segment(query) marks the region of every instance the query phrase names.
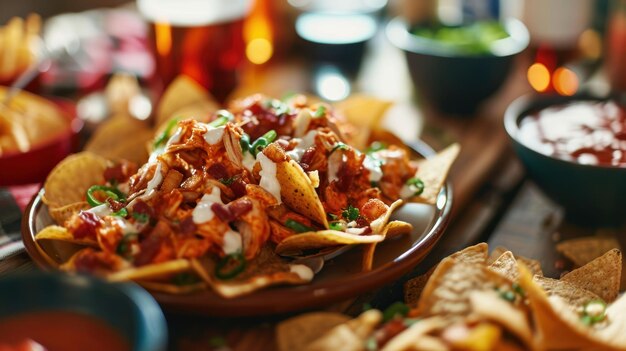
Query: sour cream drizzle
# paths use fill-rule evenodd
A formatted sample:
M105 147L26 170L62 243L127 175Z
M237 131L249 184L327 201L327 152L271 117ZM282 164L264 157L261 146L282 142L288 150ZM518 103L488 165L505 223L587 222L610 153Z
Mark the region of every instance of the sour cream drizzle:
M262 170L258 173L261 177L260 186L266 190L271 194L277 199L279 204L281 203L281 197L280 193L281 189L280 183L276 177L276 164L261 152L257 153L257 159L260 163Z
M299 162L303 155L306 150L315 144L315 139L317 135L317 130L311 130L301 139L294 139L298 141L296 145L293 150L288 151L287 154L293 159Z
M311 281L313 278L314 274L312 270L308 266L300 264L292 264L294 265L290 265L290 272L297 274L301 279L307 281Z
M231 254L242 251L242 239L241 234L229 228L224 234L223 239L222 249L225 254Z
M222 141L223 136L225 128L224 126L217 127L213 127L209 125L206 125L206 126L208 130L203 136L206 142L210 145L215 145Z
M175 133L170 137L165 145L157 148L150 154L149 161L151 163L156 161L158 156L162 155L170 145L174 144L179 142L181 138L183 130L179 127Z
M161 163L157 161L157 165L152 179L148 182L145 193L141 197L141 198L146 199L148 199L152 197L163 180L163 176L161 172Z
M205 193L194 209L192 213L192 218L194 223L199 224L204 223L209 221L214 218L214 213L211 207L214 203L223 204L221 197L221 193L219 187L214 187L209 195Z
M366 155L366 156L363 162L363 167L369 171L369 182L377 182L381 180L383 176L383 173L381 168L383 161L371 155Z
M103 204L93 207L86 211L92 213L101 218L112 214L113 212L110 208L108 204L109 203L103 203Z

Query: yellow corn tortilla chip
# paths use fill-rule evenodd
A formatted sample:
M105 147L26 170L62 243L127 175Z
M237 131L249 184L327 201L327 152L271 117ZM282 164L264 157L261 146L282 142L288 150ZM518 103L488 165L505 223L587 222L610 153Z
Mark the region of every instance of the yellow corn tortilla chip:
M582 266L610 250L614 248L621 249L618 241L614 237L604 236L592 236L568 240L558 243L556 246L557 251L573 262L577 267Z
M514 256L511 251L506 251L495 261L488 266L489 269L499 274L513 282L517 281L518 275L517 262Z
M626 300L623 296L607 309L607 317L609 321L609 325L601 329L595 329L587 326L580 322L580 317L560 298L549 298L539 285L534 282L528 269L521 264L518 266L520 273L520 285L524 290L529 301L536 330L536 347L540 349L569 350L623 350L626 346L626 319L623 312L626 307Z
M607 302L611 302L615 300L619 293L622 265L622 257L621 252L617 249L612 249L603 255L595 259L583 266L568 273L561 277L561 281L569 282L579 287L587 290L596 294Z
M180 75L169 85L161 97L156 110L155 122L154 125L158 127L175 113L185 107L201 101L211 102L215 101L210 95L206 89L191 78L184 75Z
M370 227L373 233L382 235L383 237L387 237L387 235L391 230L391 236L395 235L407 233L412 229L412 225L408 223L400 221L394 221L394 224L389 223L390 218L394 211L403 204L403 200L397 200L390 205L385 214L382 215L370 223ZM373 264L374 254L377 243L366 244L363 250L362 268L364 272L371 270Z
M515 260L520 262L524 264L528 268L529 268L533 275L538 275L543 276L543 273L540 262L534 259L529 258L519 255L513 254ZM496 261L501 255L507 251L511 251L506 248L501 246L497 246L499 247L494 248L490 254L487 260L487 264L489 265Z
M103 184L105 181L103 173L107 166L108 162L106 159L90 152L81 152L67 157L58 164L49 174L44 184L44 190L43 201L47 204L50 209L61 207L83 201L85 201L86 192L88 188L95 184Z
M119 281L136 280L148 280L173 274L184 272L191 270L191 265L189 260L185 259L178 259L176 260L168 261L160 263L156 263L134 268L127 269L109 274L106 279L113 282Z
M53 220L54 219L57 224L62 224L76 213L80 212L82 210L86 210L90 208L90 205L85 201L82 201L70 204L65 206L49 208L49 213Z
M411 198L409 201L417 202L421 202L434 205L436 203L438 195L446 180L450 169L460 151L460 145L455 143L433 156L423 160L418 163L418 169L416 175L417 178L421 179L424 184L424 190L419 196Z
M370 129L376 129L380 128L381 122L386 112L392 104L391 101L380 99L375 97L362 94L354 94L342 101L335 104L335 110L345 116L350 123Z
M413 308L417 307L420 297L425 286L437 266L435 265L429 269L426 273L411 279L406 282L403 287L404 297L404 302L409 306Z
M546 277L534 276L533 281L543 289L548 296L557 296L574 309L581 308L590 301L595 300L602 300L599 296L590 291L581 288L575 285L565 281L548 278Z
M502 335L502 329L490 323L482 322L467 331L467 335L458 339L449 340L454 349L465 350L494 350L495 346L500 342Z
M276 253L283 255L296 255L306 250L325 248L333 246L357 244L365 244L383 241L385 236L375 234L369 235L356 235L333 230L323 230L321 231L303 233L291 236L282 241L276 248Z
M369 310L364 312L356 318L333 328L325 334L301 350L310 351L324 351L328 350L357 351L363 350L364 342L372 333L382 320L382 313L377 310Z
M89 238L82 238L78 239L73 237L73 235L65 228L60 226L52 225L47 227L46 227L36 234L35 239L36 241L49 240L60 241L83 245L97 247L99 242Z
M435 316L421 320L413 324L390 340L380 351L396 351L413 350L413 345L422 337L436 330L441 329L450 324L450 322L440 317Z
M307 345L313 342L320 337L333 328L350 320L348 316L339 313L329 312L313 312L291 318L279 323L276 328L276 335L278 350L283 351L301 350Z
M313 277L313 270L300 264L289 264L276 255L270 248L266 246L260 252L254 259L246 263L246 269L234 278L227 280L220 280L215 275L215 261L208 259L195 259L191 261L192 268L201 279L216 292L223 297L228 298L232 298L250 293L269 286L290 284L295 285L308 283ZM304 276L298 274L298 270L304 270ZM300 266L295 270L294 266Z
M282 200L293 210L320 224L325 228L329 228L328 223L323 205L316 192L309 178L299 165L295 161L291 160L288 162L280 162L276 164L276 176L281 185L280 191Z
M487 264L489 265L496 261L501 255L507 251L511 251L506 248L501 246L497 246L490 252L487 260Z
M488 245L483 242L466 248L452 254L449 257L457 260L461 262L484 265L487 259Z
M151 291L156 292L160 292L177 295L193 293L194 292L204 290L207 288L206 284L202 282L186 285L178 285L167 283L158 282L141 280L137 280L136 283L140 285L144 288Z
M85 146L85 151L89 151L111 160L116 160L123 159L134 162L139 165L145 163L148 159L147 143L152 137L152 130L143 122L127 116L119 116L111 119L99 126Z
M525 312L500 297L496 291L475 291L471 292L469 298L472 311L481 317L505 327L509 331L517 337L530 349L532 346L532 331L529 321Z

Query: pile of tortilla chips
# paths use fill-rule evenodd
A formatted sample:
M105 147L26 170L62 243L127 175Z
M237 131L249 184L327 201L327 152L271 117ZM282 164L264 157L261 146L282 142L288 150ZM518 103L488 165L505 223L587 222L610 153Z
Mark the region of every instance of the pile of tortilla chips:
M428 159L410 159L411 152L399 139L375 126L352 123L328 105L297 95L283 101L258 95L232 102L227 110L217 110L218 106L204 89L188 78L180 77L168 88L156 110L154 130L144 122L123 115L110 119L96 131L84 152L68 157L51 172L44 185L43 200L56 223L41 230L35 237L41 251L51 264L63 270L93 273L113 281L134 280L152 290L181 293L209 288L228 299L269 286L281 284L306 284L323 267L324 259L348 246L364 245L363 270L371 269L376 244L388 238L409 233L412 227L409 223L391 220L391 216L406 200L435 204L451 165L459 151L457 144ZM350 102L342 103L346 115L375 124L389 104L375 99L359 97L353 103L376 108L350 107Z
M381 350L385 351L420 350L626 350L626 297L618 295L622 264L621 251L613 248L557 279L545 278L537 261L516 255L506 249L496 248L489 256L487 244L483 243L465 249L444 259L426 274L408 281L405 285L405 305L400 303L392 305L383 313L377 310L368 310L354 320L342 315L303 315L283 322L276 328L279 350ZM298 332L305 330L307 325L312 329L305 332Z

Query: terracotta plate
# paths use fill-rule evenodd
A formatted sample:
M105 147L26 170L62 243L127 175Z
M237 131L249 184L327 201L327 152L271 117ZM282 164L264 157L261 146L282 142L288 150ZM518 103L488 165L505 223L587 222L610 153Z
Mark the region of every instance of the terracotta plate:
M309 285L274 287L234 299L224 299L210 291L206 291L185 295L173 295L162 293L152 293L156 299L167 311L224 316L246 316L276 314L318 307L347 299L388 284L408 272L424 259L444 232L449 220L452 202L452 194L450 185L446 184L440 193L436 206L420 204L407 204L394 214L394 218L404 220L413 224L414 230L410 235L384 242L377 247L373 270L369 272L360 272L361 249L356 247L326 262L324 267ZM53 257L61 247L52 245L44 248L34 242L34 235L44 227L54 223L48 214L47 208L41 199L43 190L33 198L27 209L22 224L22 236L28 253L38 266L48 270L51 266L41 253L44 249ZM415 143L410 146L422 155L434 154L431 148L422 143Z

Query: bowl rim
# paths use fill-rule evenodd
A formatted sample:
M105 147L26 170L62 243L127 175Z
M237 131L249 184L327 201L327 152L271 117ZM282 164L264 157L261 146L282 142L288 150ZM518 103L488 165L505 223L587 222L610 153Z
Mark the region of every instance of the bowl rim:
M513 18L504 19L500 21L504 26L510 37L497 40L491 44L489 53L468 55L443 46L434 44L435 41L417 36L412 34L408 31L409 25L406 21L398 16L389 21L385 29L386 35L389 41L397 47L405 51L420 54L424 54L439 57L471 59L482 59L490 57L507 57L515 55L523 51L528 47L530 40L530 35L528 30L522 22Z
M6 277L1 281L0 285L12 284L31 285L33 281L47 282L74 289L92 287L104 293L105 289L117 291L135 307L127 312L135 317L137 327L134 340L130 340L132 349L138 351L154 351L165 350L168 340L168 330L164 314L159 305L151 295L137 284L131 282L117 283L110 283L93 275L79 274L68 275L55 271L32 271L19 274L13 274ZM89 309L81 309L80 311L96 319L103 321L97 314L91 313ZM22 313L36 313L43 310L31 310L25 309ZM53 308L44 310L67 311L63 308ZM105 323L108 326L116 330L116 326ZM0 317L1 318L9 318L15 314ZM66 310L73 313L78 310Z
M522 119L528 117L528 112L553 106L565 104L577 101L587 101L604 102L614 100L619 100L619 95L613 95L601 96L586 92L570 96L551 95L543 96L533 93L529 93L521 96L511 102L505 111L503 122L506 133L511 140L533 154L548 159L552 160L557 163L571 167L589 170L594 169L598 169L618 171L622 170L626 171L626 167L622 166L581 164L581 163L563 159L542 153L529 146L519 138L519 124Z

